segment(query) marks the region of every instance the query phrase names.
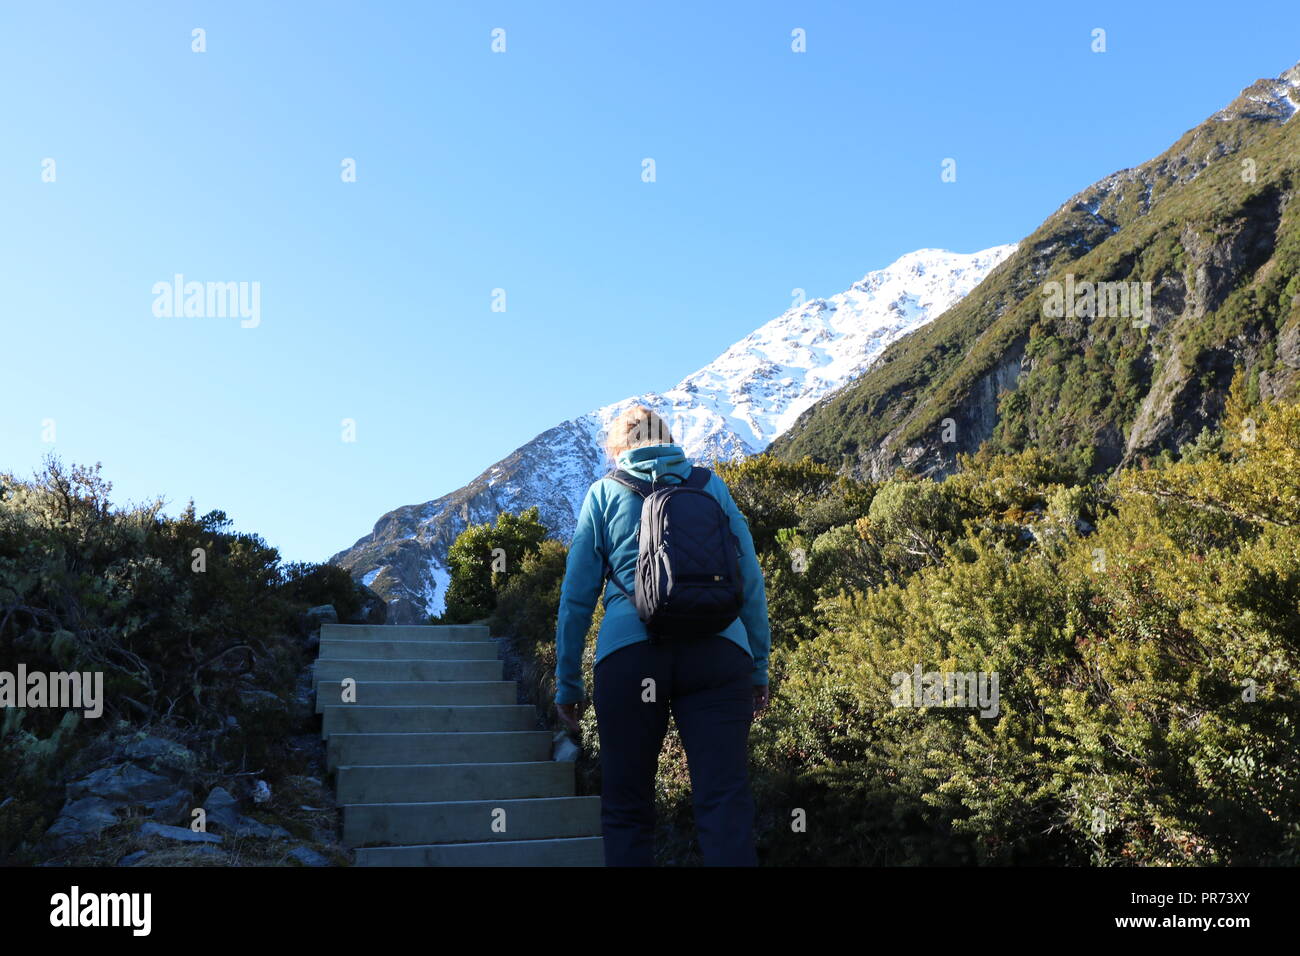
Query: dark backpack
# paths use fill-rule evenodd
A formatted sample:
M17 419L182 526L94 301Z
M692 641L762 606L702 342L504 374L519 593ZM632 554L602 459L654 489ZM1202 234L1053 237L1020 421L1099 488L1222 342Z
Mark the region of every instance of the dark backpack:
M605 559L605 574L633 604L652 641L665 637L701 637L720 633L736 619L743 604L743 587L739 564L739 542L720 503L704 488L712 474L708 469L696 466L682 483L651 483L618 469L606 476L633 490L643 498L638 536L639 544L633 595L626 592Z

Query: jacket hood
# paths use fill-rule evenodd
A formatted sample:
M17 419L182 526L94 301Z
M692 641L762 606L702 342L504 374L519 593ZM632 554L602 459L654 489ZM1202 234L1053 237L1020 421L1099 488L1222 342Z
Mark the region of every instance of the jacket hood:
M681 447L676 444L667 443L641 446L624 451L618 456L617 467L647 481L657 481L670 474L683 481L689 476L692 466Z

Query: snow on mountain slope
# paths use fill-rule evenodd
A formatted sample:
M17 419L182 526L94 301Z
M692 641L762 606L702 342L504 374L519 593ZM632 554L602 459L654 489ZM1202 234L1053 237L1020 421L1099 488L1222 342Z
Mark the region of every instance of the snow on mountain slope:
M587 487L611 467L603 451L603 435L610 421L632 403L646 404L662 415L689 456L700 463L757 454L818 399L862 374L890 343L937 317L966 295L1016 248L1006 244L969 255L925 248L905 255L885 269L872 272L841 294L800 303L759 328L668 391L632 396L551 428L482 473L465 487L425 504L400 508L381 517L371 533L331 559L386 597L392 622L416 622L442 610L449 577L445 562L448 547L466 524L492 521L500 511L519 512L536 504L544 524L567 541Z
M1300 64L1296 64L1277 78L1260 80L1248 87L1226 108L1213 115L1211 119L1222 121L1248 116L1288 122L1300 109Z

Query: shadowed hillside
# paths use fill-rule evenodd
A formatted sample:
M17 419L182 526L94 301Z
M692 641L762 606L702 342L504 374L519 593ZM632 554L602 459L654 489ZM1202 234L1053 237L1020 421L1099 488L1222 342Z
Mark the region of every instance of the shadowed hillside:
M972 293L939 319L893 345L866 375L808 410L772 447L773 454L792 460L805 455L879 478L901 465L928 474L949 473L959 452L971 452L987 441L995 451L1035 447L1076 474L1099 471L1182 446L1220 418L1235 367L1245 369L1252 395L1268 398L1293 394L1300 374L1300 211L1291 202L1300 179L1300 123L1294 119L1300 94L1300 66L1276 80L1261 80L1161 155L1138 167L1116 173L1069 199ZM1079 300L1063 315L1051 315L1051 285L1098 283L1113 283L1110 300ZM1116 307L1115 291L1150 293L1150 312L1136 317Z

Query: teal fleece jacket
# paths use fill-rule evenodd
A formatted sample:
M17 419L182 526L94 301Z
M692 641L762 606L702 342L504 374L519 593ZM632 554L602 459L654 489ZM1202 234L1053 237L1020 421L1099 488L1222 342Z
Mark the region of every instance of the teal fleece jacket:
M569 552L561 593L557 627L557 704L574 703L584 698L581 664L586 636L601 590L603 555L628 592L633 594L642 499L638 494L618 483L602 477L589 488L581 507ZM767 685L770 631L763 577L747 522L735 504L724 481L714 474L704 488L722 505L740 545L740 566L744 589L744 603L739 617L720 633L751 654L754 662L752 684ZM596 663L618 649L649 638L633 604L611 580L604 589L607 602L596 645ZM676 443L639 446L618 456L618 467L646 480L679 482L688 476L692 466Z

